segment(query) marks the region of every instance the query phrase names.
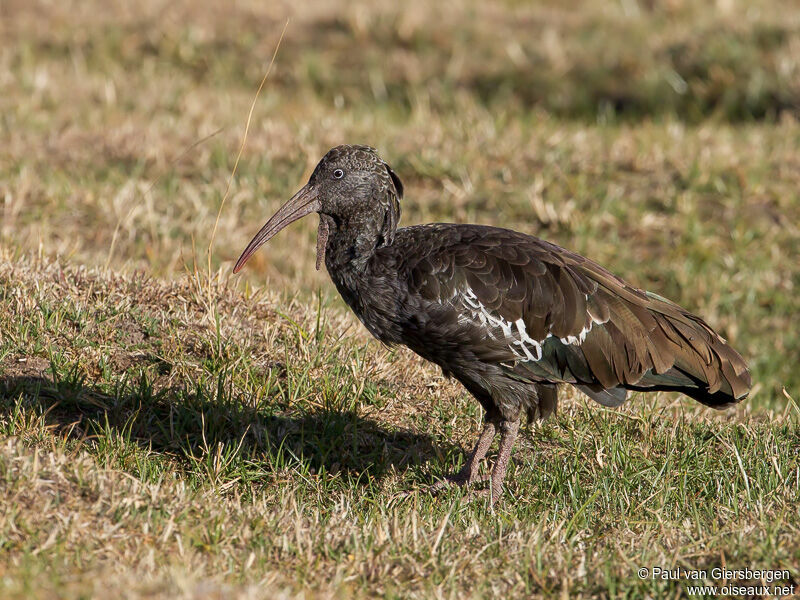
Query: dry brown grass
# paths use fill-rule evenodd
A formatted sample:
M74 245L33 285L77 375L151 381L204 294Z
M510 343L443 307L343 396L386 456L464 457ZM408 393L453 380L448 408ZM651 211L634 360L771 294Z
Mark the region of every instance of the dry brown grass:
M259 598L267 588L278 598L287 588L286 579L280 570L265 573L250 585L225 585L209 575L218 569L209 564L210 556L191 544L197 534L191 531L193 522L202 527L211 522L229 531L237 530L237 541L244 543L257 534L249 524L268 511L263 502L242 502L212 493L200 494L188 490L184 483L169 480L148 484L117 470L99 467L94 459L84 453L35 448L32 452L27 445L13 439L7 439L0 450L5 510L0 518L0 528L5 532L3 544L12 549L24 546L29 549L26 557L4 562L0 572L5 581L4 597L73 598L97 597L116 598ZM26 571L29 579L23 583L16 578L20 570ZM240 568L246 574L253 561L247 560ZM221 545L218 549L222 555L232 550ZM64 569L64 559L74 563L70 568Z

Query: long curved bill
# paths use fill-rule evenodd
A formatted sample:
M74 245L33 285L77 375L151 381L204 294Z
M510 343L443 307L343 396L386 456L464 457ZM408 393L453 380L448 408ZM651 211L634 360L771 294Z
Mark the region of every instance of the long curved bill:
M301 189L275 213L255 236L248 245L238 260L232 272L237 273L256 250L281 230L293 222L313 212L318 212L320 205L316 190L307 184Z

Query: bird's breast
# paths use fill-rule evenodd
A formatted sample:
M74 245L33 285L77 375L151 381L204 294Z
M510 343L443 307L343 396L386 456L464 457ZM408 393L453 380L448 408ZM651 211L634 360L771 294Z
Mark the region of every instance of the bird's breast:
M401 299L405 295L398 282L385 274L377 275L350 269L329 269L329 274L342 298L371 334L383 343L390 344L402 343L402 333L399 318Z

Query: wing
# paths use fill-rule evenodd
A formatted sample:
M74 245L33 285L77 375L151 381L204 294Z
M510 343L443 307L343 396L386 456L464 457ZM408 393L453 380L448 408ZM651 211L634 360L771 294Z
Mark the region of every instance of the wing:
M486 336L506 343L514 358L503 365L515 374L538 381L574 383L602 404L615 405L625 399L625 390L679 390L711 406L721 407L746 396L750 386L750 377L743 359L701 319L662 297L635 288L588 259L550 243L509 230L477 226L435 225L435 234L423 236L432 240L406 267L412 293L458 312L458 320L484 330Z

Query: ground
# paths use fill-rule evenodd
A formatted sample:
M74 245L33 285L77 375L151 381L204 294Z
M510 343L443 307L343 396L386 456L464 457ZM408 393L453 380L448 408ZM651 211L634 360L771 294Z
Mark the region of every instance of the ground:
M4 598L320 597L687 596L688 580L639 579L641 567L788 569L792 583L800 584L800 387L798 318L800 274L800 122L800 11L776 1L541 3L455 1L434 9L427 3L229 3L148 0L135 4L6 0L0 8L0 534L0 592ZM481 428L480 408L461 388L404 349L387 349L372 340L339 300L325 273L313 271L316 218L292 225L251 259L241 276L231 276L232 263L266 218L301 185L329 146L345 142L375 145L404 181L403 224L440 220L496 224L538 235L589 256L627 279L700 313L747 358L755 382L750 399L720 414L674 394L636 395L621 409L607 410L566 389L557 418L527 427L514 453L503 500L492 513L484 502L467 503L458 490L432 498L423 487L459 466ZM287 19L291 18L273 70L258 100L236 176L222 205L252 100Z

